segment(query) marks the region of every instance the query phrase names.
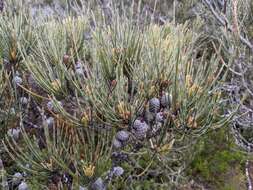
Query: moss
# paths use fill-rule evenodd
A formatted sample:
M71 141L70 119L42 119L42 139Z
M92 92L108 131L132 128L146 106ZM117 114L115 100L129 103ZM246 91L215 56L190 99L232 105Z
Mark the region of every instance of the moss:
M131 189L142 190L148 190L153 189L162 190L166 190L171 189L169 185L165 184L158 184L151 180L147 180L143 181L135 181L133 184Z
M111 184L108 188L110 190L122 189L123 190L148 190L152 189L163 190L168 190L172 187L165 183L163 184L159 184L157 183L153 180L147 179L149 180L131 180L131 182L130 183L122 180L117 180L117 183L115 183Z
M224 129L216 131L211 133L206 137L201 140L200 145L198 145L199 152L191 164L187 174L191 176L196 176L195 178L202 183L207 183L213 185L217 189L234 189L227 183L231 183L225 178L231 173L234 168L237 168L236 175L242 175L242 165L245 161L245 155L239 152L234 150L235 146L232 136L229 134L228 129Z

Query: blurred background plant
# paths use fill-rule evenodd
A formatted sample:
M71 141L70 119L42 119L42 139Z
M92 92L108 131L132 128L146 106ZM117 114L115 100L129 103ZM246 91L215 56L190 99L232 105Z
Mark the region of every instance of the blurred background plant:
M5 135L1 148L1 157L8 175L6 179L11 189L65 189L147 189L154 188L163 189L190 188L194 189L208 187L215 189L245 187L243 164L247 162L246 155L236 150L232 137L235 136L237 141L249 143L251 135L242 128L234 127L231 134L230 128L223 129L232 125L237 126L241 119L245 120L244 107L250 108L250 84L241 86L246 81L238 67L237 60L250 62L250 40L244 34L250 35L250 28L244 27L251 20L250 11L250 1L213 1L209 0L197 1L125 1L112 3L111 1L86 1L6 1L0 19L1 87L1 129ZM229 186L231 182L221 179L216 181L218 173L222 173L224 177L234 171L241 182L239 186ZM239 94L234 92L234 86L242 88ZM231 168L228 164L235 164L236 171ZM249 70L248 64L242 64ZM192 178L195 182L188 183Z

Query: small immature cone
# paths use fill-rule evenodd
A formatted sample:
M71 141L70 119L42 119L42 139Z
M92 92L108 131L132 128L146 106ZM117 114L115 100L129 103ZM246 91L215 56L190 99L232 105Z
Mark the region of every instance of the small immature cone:
M156 115L156 122L162 123L164 120L164 113L162 112L158 112Z
M29 189L28 185L24 182L23 182L18 186L18 190L29 190Z
M132 132L135 137L140 140L145 138L147 133L149 129L149 127L146 122L142 122L142 121L138 119L134 122Z
M122 167L118 166L117 166L113 168L113 174L118 177L122 175L124 173L124 169Z
M160 107L160 100L157 98L152 98L149 102L149 111L152 113L157 113L159 111Z
M103 180L101 179L103 178L98 178L92 185L91 189L94 190L106 190L106 187Z
M118 149L122 148L123 145L122 144L119 140L115 139L114 139L113 143L113 147L116 149Z
M128 140L129 138L129 133L126 131L120 130L122 131L117 132L116 137L116 139L122 142L124 142Z

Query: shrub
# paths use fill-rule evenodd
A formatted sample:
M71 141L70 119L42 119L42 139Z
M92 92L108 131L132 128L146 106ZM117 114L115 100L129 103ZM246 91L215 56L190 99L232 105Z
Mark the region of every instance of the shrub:
M179 25L167 23L162 26L137 20L134 14L121 14L115 9L107 18L104 12L93 12L87 8L77 6L75 10L82 10L79 12L71 11L63 16L43 16L35 19L24 12L14 13L14 18L4 13L1 17L0 30L9 31L12 25L21 32L14 31L15 50L12 49L12 34L3 31L1 38L4 40L0 47L5 47L3 57L11 67L8 73L12 75L14 92L19 112L15 115L18 120L14 129L20 131L20 135L10 137L6 136L3 142L6 150L21 169L26 171L26 180L31 183L36 183L39 188L72 188L77 189L80 185L94 189L103 189L107 186L113 188L120 186L120 188L143 188L153 186L158 188L163 181L166 187L177 185L181 182L185 168L191 162L193 148L201 137L210 131L221 127L229 122L233 114L225 115L219 87L226 75L226 68L220 64L220 57L214 54L207 58L206 51L202 49L204 36L196 33L197 28L191 30L188 23ZM196 20L196 26L202 25ZM144 180L144 184L139 183Z

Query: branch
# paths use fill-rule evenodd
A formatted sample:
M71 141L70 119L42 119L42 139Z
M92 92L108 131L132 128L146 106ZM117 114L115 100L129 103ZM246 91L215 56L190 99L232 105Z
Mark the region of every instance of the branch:
M233 32L233 29L231 25L228 21L228 20L225 16L221 16L214 8L210 0L202 0L202 3L206 5L209 9L217 21L230 32ZM245 38L239 33L238 33L240 41L245 45L253 52L253 45L249 40ZM235 3L234 3L235 5L237 4Z
M247 182L248 190L252 190L252 182L249 169L250 168L249 164L250 166L249 160L246 161L246 167L245 165L246 170L245 168L245 173L247 180Z

